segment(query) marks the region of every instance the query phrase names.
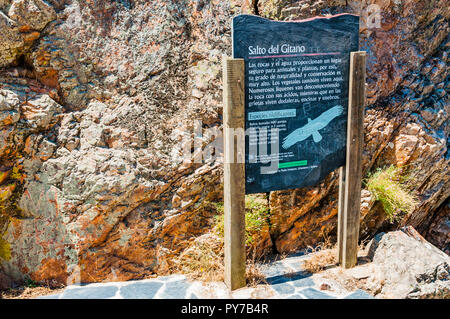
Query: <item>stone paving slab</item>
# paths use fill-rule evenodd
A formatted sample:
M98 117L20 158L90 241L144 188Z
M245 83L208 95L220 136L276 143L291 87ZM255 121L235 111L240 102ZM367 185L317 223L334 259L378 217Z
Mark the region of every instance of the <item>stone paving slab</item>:
M138 282L124 286L120 288L120 295L125 299L152 299L157 293L164 284L163 282L155 281L151 282Z
M375 299L373 296L362 290L358 290L343 298L346 299Z
M318 290L313 288L307 288L300 291L301 294L307 298L305 299L334 299L337 298L329 294Z
M59 299L109 299L115 296L119 289L119 288L114 286L94 287L85 286L83 287L70 287L64 291Z
M49 295L37 297L36 299L60 299L61 294L55 294L53 295Z
M230 298L239 299L274 299L374 299L371 295L362 290L349 291L341 287L337 287L335 282L328 282L329 290L319 290L323 280L320 276L310 274L302 269L302 261L308 257L302 254L297 254L278 261L262 265L262 272L266 277L267 284L250 287L246 287L230 292L223 282L204 283L199 281L190 281L183 275L162 276L157 278L133 281L100 283L68 286L63 293L39 297L37 299L226 299Z

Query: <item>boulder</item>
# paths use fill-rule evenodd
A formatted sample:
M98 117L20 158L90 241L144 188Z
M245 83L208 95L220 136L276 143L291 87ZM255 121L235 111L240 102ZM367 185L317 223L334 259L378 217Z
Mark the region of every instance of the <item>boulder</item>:
M389 298L400 298L415 299L434 298L445 299L450 297L450 257L440 250L428 242L411 226L407 226L400 229L401 230L376 235L369 245L369 251L368 256L372 261L370 279L371 283L378 283L380 286L378 291L377 297Z

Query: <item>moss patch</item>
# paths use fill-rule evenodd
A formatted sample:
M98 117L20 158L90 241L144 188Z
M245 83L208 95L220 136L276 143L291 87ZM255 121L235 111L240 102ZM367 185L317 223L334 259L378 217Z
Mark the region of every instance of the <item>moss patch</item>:
M23 175L20 172L20 171L19 167L16 166L14 167L13 168L10 176L12 179L21 180Z
M10 244L5 240L1 237L0 238L0 259L6 260L7 261L11 259L11 253Z

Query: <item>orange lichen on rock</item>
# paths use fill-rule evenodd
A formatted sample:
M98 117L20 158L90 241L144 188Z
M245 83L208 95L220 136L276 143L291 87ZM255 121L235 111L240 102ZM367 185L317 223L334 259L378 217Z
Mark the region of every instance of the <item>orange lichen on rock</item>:
M59 83L58 81L59 81L58 77L59 75L58 71L52 68L48 68L40 75L40 79L41 83L52 88L57 88Z
M29 33L24 36L24 42L27 44L31 45L34 41L38 39L40 35L40 33L35 31L36 32L33 32Z
M33 281L41 283L45 283L52 287L57 287L63 285L65 285L68 277L67 266L63 260L51 258L47 258L42 260L40 266L37 271L32 272L29 276Z
M11 170L7 170L9 171L0 171L0 184L2 184L9 176L11 172Z

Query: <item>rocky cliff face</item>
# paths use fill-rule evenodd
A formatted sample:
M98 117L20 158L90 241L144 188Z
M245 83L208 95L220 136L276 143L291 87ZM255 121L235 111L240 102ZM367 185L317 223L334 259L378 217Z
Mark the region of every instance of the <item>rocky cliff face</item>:
M279 20L300 19L317 15L352 12L368 18L367 7L374 3L380 8L381 24L376 28L361 27L361 49L368 51L368 103L365 122L364 173L387 164L407 166L420 197L420 205L413 214L404 217L400 225L411 224L423 233L429 232L439 237L435 241L448 245L448 233L430 232L446 221L438 210L449 196L449 157L447 149L449 108L447 92L449 88L447 69L450 9L444 0L396 1L303 1L261 0L257 1L175 0L154 1L134 0L109 1L103 0L0 0L0 258L2 271L17 281L26 275L37 281L56 283L79 279L85 282L136 279L167 271L173 256L185 248L191 239L209 230L216 212L213 202L221 200L221 165L218 159L196 163L181 160L183 138L196 136L196 142L205 147L211 143L221 143L220 134L208 134L221 129L221 55L231 53L230 22L233 14L252 13ZM337 173L333 173L317 187L270 193L270 236L264 236L264 245L279 252L286 252L315 243L336 232ZM369 236L390 226L368 192L363 192L361 236Z

